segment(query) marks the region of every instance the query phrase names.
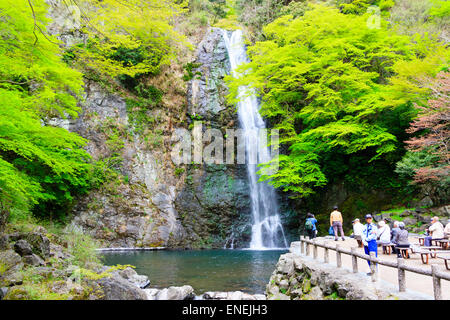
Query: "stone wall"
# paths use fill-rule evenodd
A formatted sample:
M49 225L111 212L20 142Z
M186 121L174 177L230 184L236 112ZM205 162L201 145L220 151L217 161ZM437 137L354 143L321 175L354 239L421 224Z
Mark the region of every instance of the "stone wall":
M269 300L354 300L401 300L430 299L433 297L407 291L400 293L394 285L380 280L376 283L372 282L370 277L362 273L352 273L352 271L342 268L337 268L333 265L323 263L306 256L302 256L292 252L281 255L275 270L272 275L266 289L266 295Z

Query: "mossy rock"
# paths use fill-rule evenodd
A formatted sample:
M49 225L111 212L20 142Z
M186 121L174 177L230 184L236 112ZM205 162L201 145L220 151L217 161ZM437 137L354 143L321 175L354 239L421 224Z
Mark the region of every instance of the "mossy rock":
M3 300L30 300L31 298L30 294L29 293L24 286L12 286L7 292Z
M310 292L311 290L311 283L310 279L305 278L303 281L302 286L302 292L305 293L305 294Z

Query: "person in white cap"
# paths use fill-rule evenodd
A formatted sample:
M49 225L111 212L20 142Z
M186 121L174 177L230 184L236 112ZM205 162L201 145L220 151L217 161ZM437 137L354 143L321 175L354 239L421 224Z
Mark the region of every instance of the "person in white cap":
M377 225L372 223L373 218L371 214L367 214L365 217L367 223L364 227L362 235L362 239L364 246L365 253L370 256L370 252L375 252L375 256L377 257ZM371 261L368 261L369 266L371 265ZM370 274L369 272L368 275Z
M360 222L360 219L356 218L358 219L354 219L352 223L353 223L353 236L354 238L357 242L359 247L363 247L362 238L362 234L364 227Z
M431 221L431 225L428 229L431 235L426 237L424 242L425 246L431 246L431 240L436 240L443 239L444 237L444 229L443 225L439 222L439 217L435 216L436 217L433 217Z
M389 244L391 239L390 228L383 220L378 223L377 238L377 245L381 246L381 245L385 244Z

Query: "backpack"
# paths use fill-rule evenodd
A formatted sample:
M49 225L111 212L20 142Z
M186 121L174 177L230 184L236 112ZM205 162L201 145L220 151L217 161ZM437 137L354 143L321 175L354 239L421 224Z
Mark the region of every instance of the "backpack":
M312 219L307 219L305 223L305 226L306 230L312 230L313 228L313 224L311 220Z

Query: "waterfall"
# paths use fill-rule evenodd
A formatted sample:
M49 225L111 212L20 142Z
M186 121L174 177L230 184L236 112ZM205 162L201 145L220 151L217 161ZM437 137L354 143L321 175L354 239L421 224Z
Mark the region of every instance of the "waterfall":
M265 182L258 182L258 177L257 173L258 169L257 164L264 163L271 160L271 156L270 151L266 144L259 141L259 131L266 128L263 120L259 112L259 103L255 94L247 95L249 88L243 87L239 89L240 102L237 107L239 122L244 132L246 153L247 170L250 189L251 207L253 222L250 249L286 248L287 244L278 211L278 205L274 188ZM223 34L230 61L232 73L236 77L236 69L240 64L248 62L245 46L243 40L243 34L241 30L233 31L230 38L227 31L223 30ZM252 163L251 159L256 159L256 163Z

